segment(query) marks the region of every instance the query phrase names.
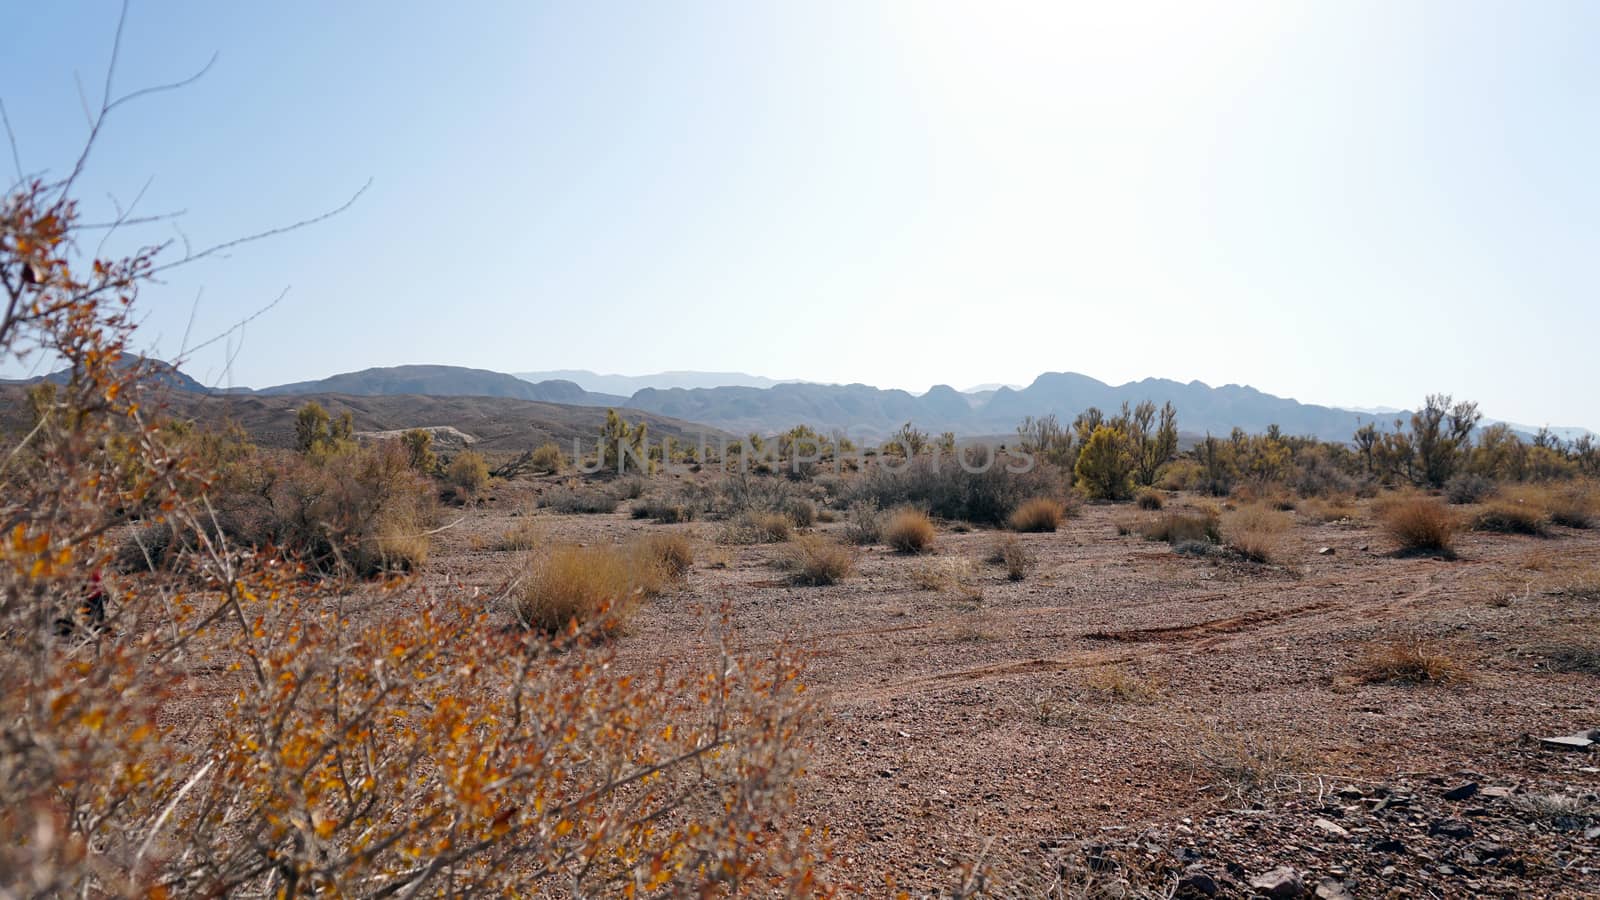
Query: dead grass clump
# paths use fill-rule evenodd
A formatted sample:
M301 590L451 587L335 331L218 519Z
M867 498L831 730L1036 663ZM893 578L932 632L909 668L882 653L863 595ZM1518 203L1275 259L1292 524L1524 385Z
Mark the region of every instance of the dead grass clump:
M1293 736L1265 733L1225 730L1209 726L1196 728L1190 743L1197 769L1215 780L1215 786L1228 792L1231 797L1248 801L1267 795L1298 789L1312 756Z
M854 570L855 565L854 554L849 547L829 537L818 534L807 534L799 537L790 545L784 561L792 571L792 578L796 583L816 586L831 585L849 576Z
M1472 530L1492 533L1543 536L1549 534L1544 513L1535 506L1508 498L1490 502L1474 515L1471 524Z
M634 502L630 508L630 516L635 519L649 519L662 524L674 524L692 521L695 517L695 508L691 505L666 498L650 498Z
M1059 501L1048 497L1035 497L1024 502L1013 511L1009 519L1009 524L1013 531L1035 533L1056 531L1067 512L1065 505Z
M640 571L636 555L616 545L579 546L561 545L530 556L528 574L514 600L515 614L524 627L555 634L575 622L581 627L594 625L607 634L614 634L621 629L659 576L657 571Z
M523 551L532 550L545 540L543 530L533 518L525 516L504 532L495 546L499 551Z
M783 513L750 511L724 524L718 536L718 542L726 544L745 545L769 543L781 543L789 540L791 533L791 520Z
M808 500L797 498L786 505L784 511L796 528L811 528L817 520L817 510L815 504Z
M858 502L851 505L848 512L848 520L843 530L844 539L850 543L858 545L869 545L878 543L882 539L883 517L876 505L869 502Z
M933 591L954 590L972 578L974 570L970 561L963 557L929 558L917 564L911 569L911 580L919 589Z
M1160 492L1149 487L1140 491L1135 499L1138 508L1151 511L1157 511L1163 508L1164 501Z
M1012 535L1005 535L998 540L989 558L989 562L1005 566L1009 581L1022 581L1036 564L1036 557L1019 539Z
M564 485L550 488L539 497L538 506L563 514L591 514L614 513L621 498L612 490L606 487L580 488L575 485Z
M1406 554L1436 553L1447 556L1453 555L1453 540L1458 521L1448 508L1435 499L1420 495L1412 495L1386 503L1381 510L1384 526L1387 532L1399 545L1400 552Z
M1280 561L1283 551L1283 536L1293 523L1285 512L1258 506L1248 506L1227 514L1222 523L1221 531L1228 546L1245 559L1259 563L1274 563Z
M1600 518L1600 496L1590 484L1583 482L1557 484L1523 485L1505 491L1506 500L1539 510L1551 524L1578 529L1592 528Z
M1352 669L1352 675L1365 684L1400 684L1421 685L1457 683L1468 679L1467 668L1458 658L1441 645L1425 639L1412 637L1382 642L1369 647Z
M1147 540L1168 542L1174 544L1187 541L1205 541L1217 544L1221 539L1219 516L1211 510L1172 510L1137 524L1133 527Z
M662 566L669 575L680 578L693 566L695 559L695 550L694 543L689 536L680 532L661 532L647 535L638 541L636 548L648 565Z
M1590 573L1579 577L1558 586L1549 593L1570 599L1600 602L1600 573Z
M1090 692L1103 699L1119 702L1125 702L1143 705L1153 703L1159 698L1162 684L1156 679L1134 675L1120 666L1108 665L1090 670L1085 676L1085 683Z
M1315 524L1324 524L1355 519L1359 515L1353 504L1339 498L1309 498L1301 501L1297 507L1297 513L1308 521Z
M920 553L931 547L936 535L935 528L927 515L919 510L908 508L902 508L890 514L888 521L883 529L883 540L896 551L904 553Z

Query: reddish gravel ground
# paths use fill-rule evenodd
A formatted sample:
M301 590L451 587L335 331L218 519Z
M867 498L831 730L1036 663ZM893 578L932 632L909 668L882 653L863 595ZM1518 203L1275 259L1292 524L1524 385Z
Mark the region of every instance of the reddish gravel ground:
M492 549L498 537L530 514L553 540L618 541L649 530L679 530L698 536L700 557L684 589L647 604L620 642L624 659L640 664L699 635L705 606L726 602L747 648L792 639L815 653L807 678L824 703L813 763L800 793L803 818L836 838L834 873L868 894L888 894L884 872L915 896L954 888L976 860L995 895L1042 896L1060 880L1117 894L1130 885L1189 897L1273 891L1261 877L1278 868L1278 896L1374 896L1600 896L1600 753L1544 750L1537 738L1600 728L1600 532L1556 528L1548 538L1464 533L1455 560L1396 557L1367 503L1350 519L1319 525L1296 513L1275 565L1258 565L1223 556L1186 557L1115 527L1141 514L1129 505L1087 506L1055 533L1017 535L1038 562L1020 583L986 560L1000 532L942 525L932 554L905 557L880 546L860 549L856 575L830 587L792 587L776 564L783 545L718 546L715 521L664 526L612 515L558 515L533 509L531 486L519 485L474 510L438 538L425 578L434 584L498 585L521 556ZM1365 655L1394 640L1420 640L1456 662L1464 676L1449 684L1365 683L1356 672ZM962 585L920 589L914 575L934 567L963 572ZM1477 785L1466 800L1445 800L1446 791Z

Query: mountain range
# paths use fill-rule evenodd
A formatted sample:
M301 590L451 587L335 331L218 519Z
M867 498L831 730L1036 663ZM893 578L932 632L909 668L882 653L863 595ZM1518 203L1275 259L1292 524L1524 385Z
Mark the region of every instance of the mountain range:
M1383 427L1408 413L1390 408L1347 409L1301 403L1237 384L1220 386L1151 378L1115 386L1072 372L1044 373L1025 387L982 385L967 393L941 384L920 395L866 385L786 382L738 373L671 372L644 376L600 376L577 370L529 373L523 376L456 366L416 365L376 368L259 389L209 390L176 368L157 362L153 379L179 393L267 397L325 396L351 398L410 396L434 398L496 398L570 407L615 408L635 417L646 414L679 423L697 423L731 433L773 433L804 423L825 432L839 429L864 440L880 439L908 421L929 432L951 431L961 436L1008 435L1026 416L1054 415L1065 424L1091 405L1108 412L1144 401L1174 404L1181 431L1187 435L1226 434L1235 427L1258 433L1275 424L1286 433L1346 442L1361 424L1375 421ZM646 386L627 394L591 390L581 382L564 378L528 379L558 373L588 378L587 385L627 388L634 383L701 386ZM388 403L381 417L387 428L401 419L400 408ZM1581 428L1551 429L1568 440L1587 431ZM746 384L704 385L725 378L746 380ZM449 405L430 402L420 406L438 412ZM60 372L30 380L60 380ZM418 419L413 425L453 424Z

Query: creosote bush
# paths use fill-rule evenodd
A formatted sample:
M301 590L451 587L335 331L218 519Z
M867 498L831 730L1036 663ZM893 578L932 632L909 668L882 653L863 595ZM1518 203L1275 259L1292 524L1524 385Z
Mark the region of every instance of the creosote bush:
M1020 532L1053 532L1057 530L1062 520L1067 514L1067 507L1061 501L1046 497L1037 497L1024 502L1011 514L1009 523L1012 530Z
M1458 525L1454 514L1436 499L1420 495L1413 495L1391 500L1379 510L1385 530L1399 545L1400 552L1411 554L1433 553L1448 556L1453 554L1453 540Z
M547 442L534 450L530 460L530 464L534 471L546 474L559 474L565 466L565 457L556 442Z
M490 479L489 467L483 456L475 451L463 450L456 455L447 466L445 472L445 480L459 498L466 500L477 499L487 487Z
M936 536L935 528L927 515L919 510L908 508L904 508L891 512L883 529L883 540L894 550L904 553L920 553L930 548Z

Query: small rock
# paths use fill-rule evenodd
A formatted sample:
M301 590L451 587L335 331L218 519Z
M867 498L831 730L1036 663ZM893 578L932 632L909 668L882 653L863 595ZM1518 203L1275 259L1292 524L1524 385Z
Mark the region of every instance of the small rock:
M1511 796L1515 793L1512 788L1500 786L1491 786L1482 789L1480 792L1482 798L1487 799L1503 799Z
M1586 751L1595 743L1587 731L1564 736L1541 738L1540 745L1547 749L1570 751Z
M1502 858L1510 854L1510 849L1504 845L1490 842L1474 845L1474 849L1479 856L1486 860L1492 860Z
M1401 853L1405 851L1405 846L1403 842L1397 839L1390 838L1377 842L1372 847L1373 852L1382 853Z
M1336 790L1336 796L1348 800L1357 800L1362 799L1364 795L1361 789L1353 786L1346 786Z
M1473 832L1472 826L1463 820L1446 818L1433 822L1428 829L1429 834L1458 839L1463 839L1471 836Z
M1349 831L1341 826L1325 818L1318 818L1314 820L1313 825L1319 829L1329 834L1337 836L1342 838L1349 837Z
M1185 871L1176 886L1175 896L1179 898L1215 897L1219 890L1216 880L1200 866L1190 866Z
M1325 546L1317 551L1319 555L1333 555L1335 552L1334 548Z
M1354 896L1342 882L1333 878L1324 878L1319 882L1315 891L1315 896L1321 900L1354 900Z
M1449 876L1456 875L1458 870L1452 866L1448 865L1439 865L1436 870L1440 875Z
M1305 895L1305 885L1302 877L1298 871L1290 867L1280 867L1250 879L1249 885L1257 895L1278 900L1291 900Z
M1478 783L1470 781L1443 793L1444 800L1456 802L1463 801L1472 797L1478 793L1479 789Z
M1600 839L1600 825L1589 827L1585 832L1585 839L1592 840Z

